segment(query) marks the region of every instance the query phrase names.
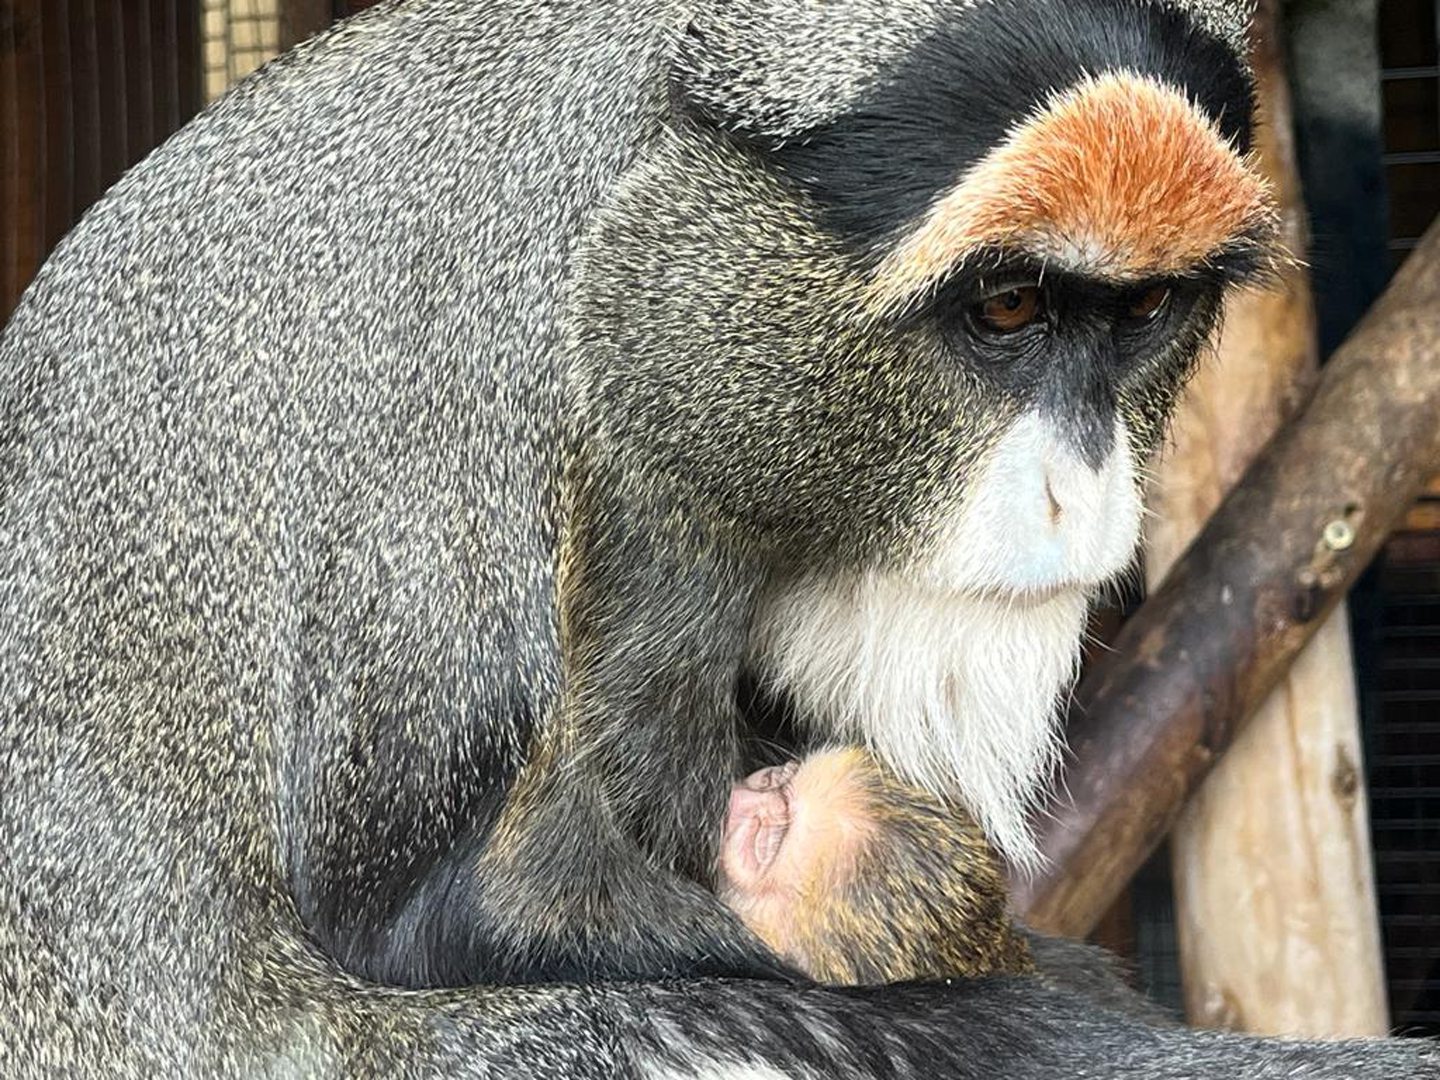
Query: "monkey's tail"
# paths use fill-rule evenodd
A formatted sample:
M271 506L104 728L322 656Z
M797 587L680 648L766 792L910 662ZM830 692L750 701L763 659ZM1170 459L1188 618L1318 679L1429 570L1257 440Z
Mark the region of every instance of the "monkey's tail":
M346 1075L414 1080L445 1077L673 1080L731 1080L929 1078L936 1080L1050 1080L1065 1075L1100 1080L1295 1080L1440 1080L1440 1044L1408 1039L1293 1042L1148 1025L1031 978L1007 977L854 989L803 988L780 983L714 980L409 991L368 987L336 975L293 1001L290 1042L273 1047L263 1075Z

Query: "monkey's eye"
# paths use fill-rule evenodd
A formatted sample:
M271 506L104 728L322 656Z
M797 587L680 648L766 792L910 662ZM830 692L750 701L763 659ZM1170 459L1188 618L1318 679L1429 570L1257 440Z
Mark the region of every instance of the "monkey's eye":
M1025 285L1009 288L990 295L981 300L971 308L971 315L978 326L993 333L1008 334L1023 329L1036 321L1043 312L1043 296L1038 286Z
M1127 319L1139 322L1149 322L1158 318L1168 305L1172 294L1172 288L1165 284L1156 284L1135 291L1126 296L1124 302L1124 314Z

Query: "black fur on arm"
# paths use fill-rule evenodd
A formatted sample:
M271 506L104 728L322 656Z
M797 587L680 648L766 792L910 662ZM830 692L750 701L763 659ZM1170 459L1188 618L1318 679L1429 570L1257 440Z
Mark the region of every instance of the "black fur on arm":
M334 755L331 769L295 771L297 805L336 824L313 828L296 872L303 913L329 951L354 972L391 984L420 987L691 976L742 976L798 980L714 895L712 875L729 789L741 766L740 723L734 685L752 588L739 567L698 536L657 533L636 524L611 489L601 502L587 501L584 530L567 537L559 587L564 590L555 658L538 665L565 664L565 688L548 701L536 692L546 679L510 677L509 693L439 714L414 717L393 705L407 698L398 688L354 723L402 769L381 773L354 768L364 748ZM466 722L485 730L514 731L529 739L523 765L497 747L475 749ZM412 638L444 635L415 625L418 611L389 612ZM446 737L407 742L401 731L422 723ZM509 668L492 653L465 661L499 674ZM463 680L432 672L440 685L462 686ZM401 653L380 645L369 658ZM524 655L513 641L500 657ZM384 861L386 852L404 852L405 860ZM373 669L367 682L388 685ZM683 533L679 514L666 519Z
M680 510L650 518L628 511L622 485L595 486L581 480L574 495L586 508L569 519L586 523L562 545L562 641L569 678L556 722L542 739L478 861L476 904L480 937L508 980L666 978L703 975L804 981L767 950L713 893L714 864L730 788L741 766L740 725L735 686L754 589L753 579L720 547L695 534Z

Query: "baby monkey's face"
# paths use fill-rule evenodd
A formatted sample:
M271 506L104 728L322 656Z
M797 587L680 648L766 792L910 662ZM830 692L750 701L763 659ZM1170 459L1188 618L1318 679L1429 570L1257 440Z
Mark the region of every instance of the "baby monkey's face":
M749 892L763 887L786 845L792 821L793 779L800 766L797 761L761 769L744 778L732 790L721 849L721 874L727 887Z
M973 818L890 775L862 750L847 748L818 752L801 761L754 772L733 787L719 856L718 893L749 929L782 957L819 981L852 985L1031 969L1029 951L1006 915L1004 881L998 862Z
M870 827L863 792L857 789L853 751L819 753L803 761L762 769L744 778L732 790L721 848L719 872L721 897L754 929L783 952L787 924L817 897L831 895L849 879L856 853Z

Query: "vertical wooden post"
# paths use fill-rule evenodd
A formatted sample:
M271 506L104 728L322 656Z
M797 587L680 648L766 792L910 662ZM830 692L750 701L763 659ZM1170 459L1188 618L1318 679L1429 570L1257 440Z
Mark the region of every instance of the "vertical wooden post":
M1327 622L1191 800L1171 837L1180 954L1188 1017L1194 1024L1280 1034L1382 1034L1388 1026L1347 615L1342 604ZM1174 450L1159 470L1151 502L1157 518L1147 533L1147 575L1153 587L1160 580L1270 435L1292 414L1317 370L1313 309L1305 272L1297 267L1273 293L1242 296L1231 306L1217 357L1197 378L1176 425ZM1284 209L1287 242L1297 256L1304 253L1304 207L1296 176L1290 108L1279 36L1278 0L1262 0L1257 18L1256 62L1262 115L1257 147Z
M122 4L103 0L0 0L0 324L6 320L45 256L79 216L125 170L200 107L198 0L135 0Z
M66 7L69 13L68 35L72 73L71 120L72 170L71 168L73 209L79 211L91 205L104 191L101 139L101 101L104 90L98 77L100 44L97 35L96 0L68 0Z
M125 84L125 99L127 106L125 151L127 164L156 145L154 75L155 68L152 52L152 17L150 0L133 0L122 7L123 33L123 49L120 58L123 65Z
M41 44L44 74L43 96L44 160L36 167L43 178L44 231L43 248L47 252L55 246L74 221L75 162L74 125L75 72L72 61L68 2L59 0L43 5L41 25Z

